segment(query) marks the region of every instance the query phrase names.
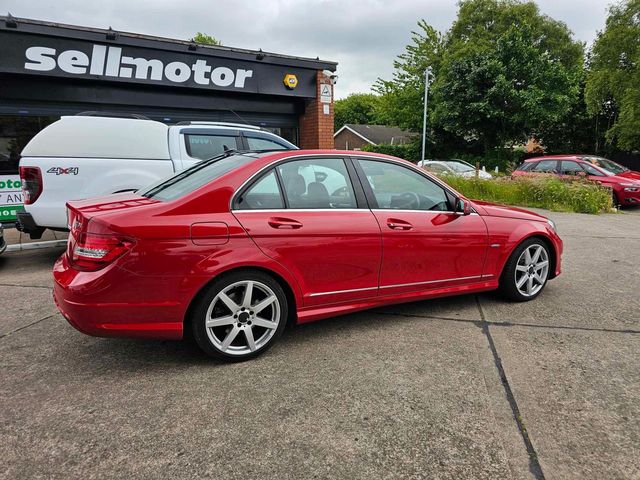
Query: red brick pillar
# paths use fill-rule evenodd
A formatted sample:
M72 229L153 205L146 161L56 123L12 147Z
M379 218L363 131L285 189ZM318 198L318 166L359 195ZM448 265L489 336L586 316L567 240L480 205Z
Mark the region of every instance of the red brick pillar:
M323 74L322 71L318 71L316 78L317 85L316 92L316 98L309 101L306 106L305 113L299 118L299 126L300 130L299 135L299 147L303 149L334 149L334 113L333 102L334 94L332 81ZM321 91L322 85L329 85L331 89L331 103L326 103L321 101ZM328 108L329 114L325 113L325 107Z

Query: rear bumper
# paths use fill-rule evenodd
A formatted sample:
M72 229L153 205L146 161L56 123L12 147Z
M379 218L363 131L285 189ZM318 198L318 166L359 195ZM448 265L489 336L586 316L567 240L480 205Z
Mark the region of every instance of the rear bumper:
M54 285L53 296L57 307L70 324L80 332L93 336L180 340L183 336L183 321L185 309L180 302L158 297L158 278L141 278L132 281L130 273L124 274L117 266L113 265L97 272L82 272L72 269L63 254L56 262L53 269ZM150 298L145 298L143 292L149 293Z

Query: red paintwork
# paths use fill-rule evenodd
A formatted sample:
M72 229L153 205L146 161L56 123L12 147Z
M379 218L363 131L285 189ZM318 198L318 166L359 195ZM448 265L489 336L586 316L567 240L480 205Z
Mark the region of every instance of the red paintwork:
M584 159L579 155L548 155L550 156L536 157L525 160L525 163L536 162L543 160L570 160L582 164L586 164L603 173L604 176L587 175L586 178L590 180L610 188L614 191L620 203L623 205L640 204L640 172L629 171L614 175L609 174L597 165ZM547 173L527 172L525 171L515 170L512 175L517 176L540 175L550 175ZM633 192L625 191L629 184L637 184L638 191ZM565 177L574 178L574 176L556 174L561 177Z
M513 249L524 239L536 235L548 240L556 260L552 276L559 275L561 267L562 242L543 217L528 211L472 201L475 213L465 216L447 212L355 209L344 211L309 210L229 211L231 195L252 175L275 161L307 155L358 156L352 151L277 151L240 167L178 200L163 203L128 193L69 203L73 224L78 223L87 234L113 235L127 239L129 251L98 271L80 271L69 262L78 233L72 230L67 251L54 265L54 295L57 304L71 325L89 335L181 339L188 307L199 292L215 277L230 270L249 267L271 272L291 293L298 322L302 323L377 306L464 293L495 289L505 262ZM367 157L391 159L416 168L408 162L379 154L361 154ZM412 225L410 230L390 229L388 223Z

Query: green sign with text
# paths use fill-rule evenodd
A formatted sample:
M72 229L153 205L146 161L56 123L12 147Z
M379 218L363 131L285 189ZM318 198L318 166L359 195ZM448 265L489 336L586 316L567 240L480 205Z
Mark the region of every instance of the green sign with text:
M16 175L0 175L0 222L6 222L15 221L17 218L17 212L24 210L20 178Z

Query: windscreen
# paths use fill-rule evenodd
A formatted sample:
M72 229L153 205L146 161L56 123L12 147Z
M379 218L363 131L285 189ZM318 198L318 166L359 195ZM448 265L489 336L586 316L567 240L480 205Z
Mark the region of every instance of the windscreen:
M255 154L236 154L226 155L226 154L209 160L205 160L173 176L163 180L145 189L138 191L141 196L162 201L171 201L182 197L192 192L210 182L235 169L256 159L259 156Z
M586 160L614 174L624 173L629 170L625 167L605 158L597 157L587 157Z
M446 162L447 165L451 167L454 171L461 173L472 171L475 171L475 168L472 167L462 163L451 161L450 162Z

